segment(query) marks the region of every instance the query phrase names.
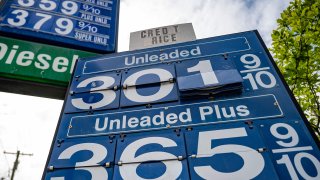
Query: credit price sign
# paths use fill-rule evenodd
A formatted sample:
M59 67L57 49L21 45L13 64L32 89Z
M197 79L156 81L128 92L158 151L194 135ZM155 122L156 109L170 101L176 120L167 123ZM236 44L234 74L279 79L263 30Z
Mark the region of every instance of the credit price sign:
M71 47L75 47L89 51L106 53L115 51L116 45L117 26L119 6L119 0L18 0L6 1L5 5L1 10L0 15L2 20L0 23L0 31L16 35L17 36L32 37L37 39L40 41L48 43L48 40L55 43L67 45Z
M320 151L305 123L303 115L296 106L277 70L260 37L256 31L245 32L155 48L120 53L97 58L80 59L77 64L61 116L43 176L45 180L66 179L132 179L210 179L215 178L222 179L320 179Z

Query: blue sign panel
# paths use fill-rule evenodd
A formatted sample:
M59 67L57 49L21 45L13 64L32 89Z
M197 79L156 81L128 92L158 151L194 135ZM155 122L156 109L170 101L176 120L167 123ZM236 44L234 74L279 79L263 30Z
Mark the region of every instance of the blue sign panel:
M147 110L142 110L128 111L106 114L75 116L71 117L70 125L72 128L68 130L67 137L72 137L89 136L107 134L122 133L138 131L148 131L158 129L165 129L167 126L174 127L202 125L232 121L248 120L253 119L264 119L269 118L282 117L283 113L279 106L274 106L278 103L273 95L265 95L263 96L256 96L239 99L229 99L220 101L212 102L189 104L175 106L171 106L163 108L154 108ZM268 109L256 108L258 106L268 106ZM66 119L70 119L68 116Z
M70 93L78 93L94 91L109 89L118 90L120 87L121 74L112 73L108 72L110 73L103 73L91 75L85 77L79 76L75 76L73 79L74 83L71 85L70 89Z
M114 70L133 67L142 66L150 64L156 64L164 62L178 61L193 58L211 56L222 54L240 52L250 50L250 46L248 45L246 37L242 36L237 37L228 39L228 38L220 40L205 41L194 44L189 44L169 46L164 47L160 48L153 48L146 51L136 51L132 53L119 54L116 56L105 57L101 58L93 59L89 61L83 61L84 65L79 66L85 66L86 68L77 70L84 72L83 74L97 73L97 72ZM108 60L108 63L103 63Z
M190 167L191 179L210 179L214 177L218 179L278 179L278 177L273 166L263 143L263 140L260 136L257 128L253 126L250 127L244 123L238 123L234 124L212 127L200 127L194 128L194 130L186 133L186 139L192 139L192 141L186 141Z
M125 73L122 79L122 84L123 88L121 96L121 107L138 105L143 104L157 103L178 100L177 89L174 81L175 77L176 79L174 66L170 65L160 65L156 66L149 66L142 68L133 68L129 71Z
M106 137L93 138L87 138L68 140L59 140L54 143L57 148L57 150L53 152L50 160L48 169L48 173L45 179L52 179L57 178L64 179L89 179L93 178L100 179L107 179L112 177L114 160L115 146L116 142L112 141L106 141Z
M179 89L181 95L193 96L202 95L215 94L228 91L232 91L242 89L242 84L243 80L240 74L231 60L225 59L222 57L213 59L194 61L183 61L176 65L176 69L178 78L177 81Z
M316 148L314 143L309 140L304 129L300 121L279 121L275 123L264 122L260 125L263 136L265 136L266 142L271 152L274 163L279 174L281 179L316 179L320 178L320 161L319 163L320 156L319 152Z
M113 168L108 168L101 166L103 167L86 167L71 169L56 169L52 171L48 171L47 175L45 178L45 180L71 180L80 180L103 179L112 179L113 175Z
M67 101L67 105L64 112L79 112L106 109L119 108L119 102L120 86L121 74L101 73L99 74L91 75L85 78L80 77L77 76L73 79L75 83L71 85L69 95Z
M43 0L39 1L33 0L15 0L13 1L7 1L0 14L2 20L0 23L0 31L11 34L28 38L32 37L44 42L50 41L72 47L79 48L85 50L105 53L108 52L114 52L116 47L117 26L119 6L119 0Z
M88 159L86 153L94 152L103 147L108 148L107 143L115 144L115 149L109 160L100 160L93 168L103 166L103 174L113 179L210 179L214 178L221 179L319 179L320 173L319 149L309 130L304 116L296 105L293 98L256 31L250 31L143 50L106 55L102 57L80 59L77 64L57 129L48 162L44 174L44 180L53 177L75 177L88 171L79 171L77 164ZM62 161L59 157L66 148L60 147L81 147L86 143L101 144L94 145L88 150L76 155L70 163ZM107 163L106 167L101 163Z
M184 136L176 133L173 131L161 131L163 132L151 133L150 132L148 137L143 134L129 134L124 140L117 143L117 152L115 161L117 165L116 165L113 179L187 179L189 178L188 174L184 141Z

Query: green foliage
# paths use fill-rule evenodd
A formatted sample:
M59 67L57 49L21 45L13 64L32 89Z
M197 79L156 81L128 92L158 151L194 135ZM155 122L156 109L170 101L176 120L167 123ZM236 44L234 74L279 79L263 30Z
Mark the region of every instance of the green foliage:
M277 19L278 28L272 32L272 37L273 41L271 50L273 53L277 63L286 81L306 115L317 135L320 136L320 55L320 0L295 0L290 3L288 8L281 13L281 18Z

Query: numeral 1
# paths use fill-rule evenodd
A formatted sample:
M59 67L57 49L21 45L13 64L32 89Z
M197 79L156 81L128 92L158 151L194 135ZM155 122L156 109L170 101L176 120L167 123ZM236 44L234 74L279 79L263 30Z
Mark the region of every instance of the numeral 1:
M188 72L197 72L199 71L201 75L204 85L213 85L219 83L219 82L212 68L211 61L209 60L205 60L201 61L198 61L200 62L196 65L187 69Z

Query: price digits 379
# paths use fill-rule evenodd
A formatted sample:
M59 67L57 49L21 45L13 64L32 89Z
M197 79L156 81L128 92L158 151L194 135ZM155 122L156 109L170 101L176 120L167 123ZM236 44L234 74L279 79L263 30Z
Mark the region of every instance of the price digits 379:
M9 17L7 20L8 24L13 25L11 26L21 27L27 24L28 23L28 19L27 18L29 17L34 13L37 20L33 25L32 29L39 30L40 30L47 24L45 23L49 24L53 21L49 22L56 16L54 16L50 14L40 12L32 12L21 9L15 9L10 13L16 17ZM59 34L63 35L67 35L73 30L74 26L74 25L73 21L68 18L67 18L62 17L55 20L55 24L54 31ZM71 15L75 14L78 10L78 4L72 1L63 1L62 4L61 12L66 15ZM52 11L57 8L57 5L55 1L49 0L41 0L39 3L39 7L41 10L48 11ZM35 1L33 0L27 0L29 1L22 0L18 0L18 4L24 7L30 7L35 5Z

